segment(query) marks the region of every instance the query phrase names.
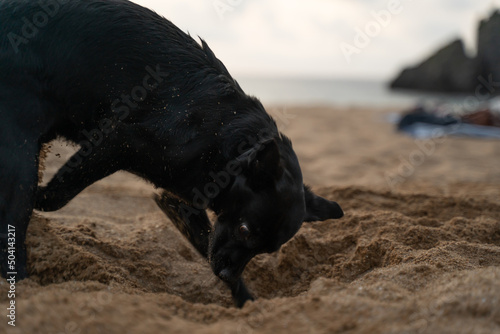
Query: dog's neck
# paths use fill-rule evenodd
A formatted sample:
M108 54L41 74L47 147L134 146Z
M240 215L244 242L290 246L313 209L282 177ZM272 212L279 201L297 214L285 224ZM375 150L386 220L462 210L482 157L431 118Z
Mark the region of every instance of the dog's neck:
M273 138L279 139L280 135L275 122L266 112L258 100L248 97L242 105L222 104L214 114L206 116L201 123L184 128L170 122L167 115L163 120L160 115L154 122L166 122L158 127L163 133L149 134L150 138L146 138L148 148L137 157L138 161L146 161L148 168L136 173L150 181L157 187L164 188L190 202L194 202L201 198L207 200L207 205L217 211L219 199L224 198L234 179L237 168L238 159L261 142ZM202 111L202 106L191 105L189 109L181 108L192 119L196 119L196 115ZM217 179L216 175L230 175L230 181ZM147 154L152 151L161 152L159 155ZM152 124L147 124L145 128L150 128ZM167 135L170 130L174 135ZM211 192L217 192L215 197Z

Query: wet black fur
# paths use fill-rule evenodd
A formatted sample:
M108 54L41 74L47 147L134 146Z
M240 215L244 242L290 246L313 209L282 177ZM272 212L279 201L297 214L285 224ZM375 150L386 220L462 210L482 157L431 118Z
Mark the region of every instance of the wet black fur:
M303 221L319 220L342 217L342 211L336 203L322 199L303 187L300 167L289 140L278 132L276 125L258 100L245 94L204 41L198 43L167 20L152 11L125 0L38 1L2 0L0 4L0 245L1 273L17 272L16 279L27 278L25 240L27 226L33 209L48 211L59 209L89 185L119 170L125 170L140 176L167 191L156 201L180 230L209 261L214 272L230 286L237 305L241 306L252 297L241 280L241 274L247 262L258 253L275 251L295 234ZM60 137L83 146L45 187L37 188L38 159L41 145ZM214 175L225 170L231 161L237 170L215 196L207 196L208 202L197 205L194 189L202 191L207 184L214 183ZM8 227L15 227L16 266L12 269L7 266ZM45 12L48 20L33 32L33 25L39 12ZM219 217L213 227L206 215L204 208L213 209ZM237 235L242 222L251 228L250 238ZM131 99L130 94L145 91L141 99Z

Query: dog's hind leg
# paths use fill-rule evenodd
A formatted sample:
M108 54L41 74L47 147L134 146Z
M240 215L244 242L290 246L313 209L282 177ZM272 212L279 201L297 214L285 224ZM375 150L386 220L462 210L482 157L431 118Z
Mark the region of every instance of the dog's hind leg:
M196 209L191 205L185 201L165 191L159 196L155 196L155 201L160 208L169 218L176 227L189 241L198 251L204 258L208 259L209 236L212 230L212 226L205 210L200 210ZM244 283L241 277L234 284L227 284L231 290L233 299L236 305L241 308L247 300L254 300Z

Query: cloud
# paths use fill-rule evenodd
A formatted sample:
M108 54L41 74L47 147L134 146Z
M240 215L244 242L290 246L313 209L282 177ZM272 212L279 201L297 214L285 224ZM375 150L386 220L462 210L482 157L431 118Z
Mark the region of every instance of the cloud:
M473 45L478 19L486 15L493 4L499 5L499 1L481 0L400 0L404 10L391 18L390 24L370 40L370 44L352 57L350 64L346 61L340 49L340 43L353 43L357 28L362 29L373 20L372 12L387 9L389 0L207 0L135 0L140 4L155 10L169 19L182 29L207 40L213 50L234 75L332 76L374 78L386 78L392 75L401 67L418 61L454 37L464 36L469 46ZM220 16L214 6L217 1L234 5Z

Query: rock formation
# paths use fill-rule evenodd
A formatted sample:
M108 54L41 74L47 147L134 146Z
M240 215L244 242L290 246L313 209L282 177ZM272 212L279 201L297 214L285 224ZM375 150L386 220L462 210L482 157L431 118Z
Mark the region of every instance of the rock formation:
M460 39L454 41L440 50L417 66L404 69L398 77L391 82L391 88L399 88L443 92L474 92L477 87L485 82L500 82L500 11L495 11L491 16L480 23L478 36L477 55L473 58L466 56L463 43Z

